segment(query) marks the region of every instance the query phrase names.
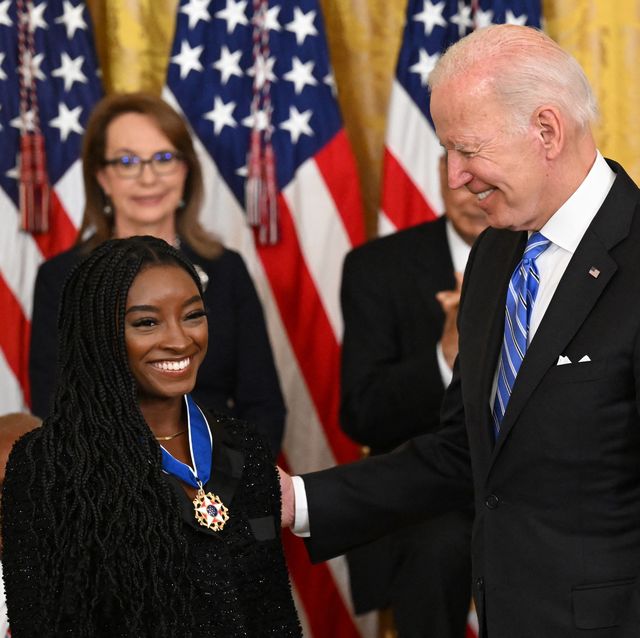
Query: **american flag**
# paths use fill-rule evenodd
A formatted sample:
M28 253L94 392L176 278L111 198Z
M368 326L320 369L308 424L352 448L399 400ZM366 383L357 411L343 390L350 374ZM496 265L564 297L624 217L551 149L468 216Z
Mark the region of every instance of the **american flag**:
M439 190L438 163L442 150L436 137L429 111L430 102L427 84L429 74L446 48L476 28L481 28L491 24L508 23L540 27L541 17L540 0L443 0L436 2L429 0L409 0L403 38L390 98L384 156L383 186L378 228L379 234L386 234L415 224L433 219L442 213L442 202Z
M18 205L18 156L21 128L31 130L33 125L33 109L21 118L20 109L17 3L10 0L0 0L0 158L0 414L29 408L28 353L33 286L37 269L42 261L69 247L74 241L82 215L84 203L79 155L84 126L93 105L102 93L93 41L91 21L84 2L65 0L45 0L41 2L24 2L29 11L28 27L33 35L34 51L23 58L28 77L34 78L37 91L40 127L44 136L49 180L52 187L49 232L41 235L20 231Z
M341 120L318 0L253 0L183 0L180 6L164 97L185 114L195 135L204 169L207 194L201 220L229 246L243 253L262 300L289 413L284 444L284 462L295 474L355 459L359 451L338 429L339 367L342 324L338 295L343 256L352 246L364 240L363 214L354 160ZM362 630L351 614L344 561L311 567L299 540L285 534L286 549L302 623L307 636L358 637ZM261 245L247 222L245 195L250 137L254 125L271 135L274 150L280 237L276 245ZM252 101L258 92L267 93L270 104L252 111ZM254 29L262 24L261 36L254 39Z

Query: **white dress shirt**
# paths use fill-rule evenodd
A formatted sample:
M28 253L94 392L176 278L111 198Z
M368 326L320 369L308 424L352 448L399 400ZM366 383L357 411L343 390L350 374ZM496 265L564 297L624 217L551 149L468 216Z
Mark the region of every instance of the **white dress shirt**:
M593 166L579 187L539 231L552 243L536 260L540 277L538 292L531 319L528 340L530 342L539 326L561 279L580 241L605 199L615 180L615 175L598 150ZM295 517L292 531L299 536L310 536L307 499L302 477L293 477L295 497ZM497 374L497 370L490 402L492 408L495 395Z

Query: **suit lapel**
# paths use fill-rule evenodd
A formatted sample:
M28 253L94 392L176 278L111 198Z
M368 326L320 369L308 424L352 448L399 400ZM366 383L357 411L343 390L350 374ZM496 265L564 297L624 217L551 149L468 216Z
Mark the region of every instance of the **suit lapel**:
M501 426L501 431L495 446L490 467L498 455L528 400L548 370L556 364L558 358L586 319L617 269L617 264L608 251L628 235L638 196L637 188L619 165L609 162L618 175L608 196L582 239L563 276L522 363ZM591 276L589 272L593 266L600 272L597 277Z

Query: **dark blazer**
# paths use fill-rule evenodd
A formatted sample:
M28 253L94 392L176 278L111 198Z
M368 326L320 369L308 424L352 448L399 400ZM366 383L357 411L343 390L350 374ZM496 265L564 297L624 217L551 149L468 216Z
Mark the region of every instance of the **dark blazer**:
M440 408L444 391L435 349L442 333L444 314L435 294L455 287L454 270L446 232L446 219L442 217L369 242L348 253L343 268L341 302L345 328L341 363L341 427L354 441L370 447L372 454L387 452L414 436L435 431L440 425ZM401 534L389 535L347 553L353 606L358 614L377 608L394 607L396 622L420 630L443 633L455 615L460 628L458 635L463 635L469 606L470 558L469 552L471 516L470 512L415 526ZM395 601L411 599L406 593L417 589L445 597L448 604L439 604L436 610L406 603L397 608ZM410 565L405 558L408 553L414 555ZM447 561L434 558L446 555ZM428 567L417 570L416 564ZM442 561L448 564L440 570Z
M526 234L490 229L477 240L468 264L459 315L460 349L453 380L442 407L443 430L416 439L402 451L305 477L312 535L308 545L314 560L324 559L416 517L445 510L475 495L476 514L472 550L476 601L483 635L489 638L638 638L640 629L640 191L619 165L609 162L617 176L612 189L585 234L565 272L524 359L495 445L492 438L490 395L501 344L505 297L509 278L524 249ZM573 364L557 366L559 355L569 356ZM586 354L590 362L577 363Z
M203 408L241 418L255 425L256 429L267 439L274 455L280 450L286 412L260 302L242 257L236 252L226 249L217 259L207 260L198 255L182 241L181 251L195 264L201 267L210 279L203 297L208 310L209 334L208 352L201 366L193 396ZM44 419L48 413L57 379L57 337L56 322L63 284L72 267L78 262L82 254L80 247L75 247L41 264L35 283L29 367L33 413Z
M301 632L293 600L280 538L280 490L276 471L269 451L250 426L238 420L207 415L213 438L212 474L204 489L217 495L228 509L229 517L222 530L215 532L199 525L194 518L194 506L177 477L164 475L175 491L180 510L187 552L189 576L193 585L193 594L189 601L193 622L189 628L194 638L265 636L276 638L300 638ZM41 511L34 514L24 489L30 473L31 460L43 464L42 430L38 429L21 438L10 455L3 495L4 576L12 635L16 638L45 637L50 626L50 611L43 604L43 598L38 588L42 567L28 529L45 536L52 533ZM105 579L104 589L100 594L104 618L96 619L95 637L111 638L129 635L117 610L115 586ZM68 622L60 635L74 635L73 612L70 608Z
M341 299L345 327L342 355L341 384L341 427L355 441L371 448L374 453L388 451L412 437L434 430L439 424L439 413L444 390L436 355L436 346L442 334L444 314L435 296L438 291L455 288L453 266L447 240L445 217L367 243L351 251L345 259L342 282Z

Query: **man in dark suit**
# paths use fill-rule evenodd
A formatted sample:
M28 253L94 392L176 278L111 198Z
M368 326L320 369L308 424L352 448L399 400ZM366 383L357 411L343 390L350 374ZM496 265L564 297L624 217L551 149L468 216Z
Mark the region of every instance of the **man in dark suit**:
M459 283L473 242L486 225L486 216L467 189L449 190L447 183L446 157L440 161L441 190L446 214L435 222L425 223L370 242L351 251L345 259L341 295L345 328L342 353L341 404L341 424L344 431L357 442L368 447L373 455L389 451L414 436L438 429L440 406L458 348L456 319L459 296ZM399 638L464 638L471 593L470 540L472 509L448 513L387 536L347 553L353 604L357 613L391 607Z
M442 409L442 430L420 437L400 451L296 479L296 525L304 525L305 497L308 501L309 549L314 560L325 558L420 517L445 511L475 496L476 512L472 545L474 592L483 638L638 638L640 627L640 191L618 163L605 161L596 149L590 126L596 115L596 103L579 64L542 33L525 27L502 25L479 30L458 42L440 59L430 77L432 115L438 136L448 153L449 184L475 193L492 227L479 237L469 258L458 315L459 354ZM292 520L291 482L283 475L285 523ZM523 330L526 340L519 360L512 345Z

